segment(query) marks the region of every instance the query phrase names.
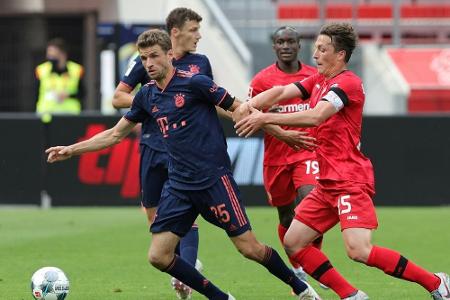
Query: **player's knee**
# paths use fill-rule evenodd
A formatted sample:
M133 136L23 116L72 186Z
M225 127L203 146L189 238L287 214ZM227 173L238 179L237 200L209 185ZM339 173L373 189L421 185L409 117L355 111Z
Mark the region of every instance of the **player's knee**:
M260 261L264 258L265 249L264 245L263 245L258 242L254 243L246 243L245 245L241 245L238 249L239 252L246 258L251 260Z
M370 248L365 246L364 244L347 244L346 246L346 250L348 257L354 261L364 263L366 262L370 253Z
M283 241L283 246L285 251L288 256L292 255L298 252L306 247L306 245L299 244L297 240L289 237L290 236L286 235Z
M167 268L171 261L169 256L155 251L150 250L148 254L148 260L151 265L160 270L163 270Z

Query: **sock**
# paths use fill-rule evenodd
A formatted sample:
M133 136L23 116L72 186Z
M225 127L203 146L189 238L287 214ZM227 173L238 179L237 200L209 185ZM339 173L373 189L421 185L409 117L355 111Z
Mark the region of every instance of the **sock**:
M265 254L264 261L260 262L263 266L267 268L269 272L287 284L291 286L295 294L299 294L307 289L307 285L296 277L292 270L288 268L279 255L272 247L265 246Z
M291 258L301 265L304 269L306 273L330 288L338 294L341 298L345 298L358 290L348 282L337 271L331 264L327 257L318 249L312 246L309 246L292 255Z
M279 239L282 245L283 245L284 238L288 229L289 228L284 227L282 224L278 224L278 233ZM297 263L289 258L289 260L292 266L296 269L300 268L301 266Z
M179 245L180 253L180 257L182 257L185 261L194 266L196 262L197 258L199 239L198 228L196 224L194 224L192 228L190 230L180 241Z
M219 289L201 274L191 265L176 255L172 261L167 268L163 271L171 275L209 299L220 300L228 300L228 295Z
M373 246L366 265L380 269L387 274L395 277L418 283L430 292L436 290L440 284L439 278L432 273L424 269L410 261L397 252L390 249L374 246Z

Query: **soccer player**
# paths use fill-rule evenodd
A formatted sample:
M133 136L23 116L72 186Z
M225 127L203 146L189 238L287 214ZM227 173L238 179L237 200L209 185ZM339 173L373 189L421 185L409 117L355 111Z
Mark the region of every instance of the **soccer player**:
M318 67L318 73L299 82L273 88L253 98L249 103L242 106L241 111L250 110L251 114L236 124L239 134L248 136L265 123L303 127L316 127L318 144L317 155L320 167L320 176L317 187L297 206L295 218L289 228L284 240L284 246L291 259L299 263L307 273L332 289L343 299L351 300L368 299L367 295L354 287L343 278L331 264L323 252L312 246L310 242L340 222L343 238L348 256L354 260L379 269L392 276L417 283L429 291L435 300L450 299L449 275L442 273L434 274L422 268L395 251L371 244L372 231L378 227L376 214L372 199L374 192L374 181L373 168L370 160L360 152L360 139L363 107L364 103L364 91L361 79L346 68L347 64L356 45L357 36L351 25L346 23L332 23L322 27L315 43L314 57ZM312 110L288 114L261 113L256 108L268 107L284 99L288 99L294 97L310 98Z
M167 179L168 155L159 129L155 121L150 118L142 123L142 131L140 145L140 177L142 193L142 205L146 211L149 224L153 222L163 186ZM199 31L202 18L199 14L189 8L179 7L171 11L166 18L166 26L171 38L174 56L172 63L177 69L205 75L213 79L212 70L208 58L204 55L194 53L201 36ZM114 108L126 108L131 107L133 99L132 92L138 84L144 85L150 81L139 55L132 62L115 91L113 102ZM199 240L198 227L195 223L190 231L181 239L177 252L188 262L200 269L201 263L197 258ZM172 278L171 283L179 299L189 299L192 290L177 279Z
M228 94L226 90L216 85L209 77L175 69L172 64L172 54L170 37L163 30L154 29L144 32L139 36L137 44L141 59L146 70L153 81L141 88L135 97L130 111L112 128L104 131L87 140L68 146L58 146L47 149L49 163L64 160L76 155L105 148L119 142L132 130L135 125L149 118L155 119L161 131L169 156L169 165L168 180L164 185L154 222L151 226L152 239L149 251L149 261L155 267L177 278L209 299L219 300L234 299L231 295L223 292L182 258L174 254L175 248L181 237L186 234L199 214L207 221L225 230L240 253L266 267L270 273L292 287L300 299L320 299L313 289L296 277L292 270L288 268L275 250L257 241L253 233L243 205L240 199L238 188L232 176L230 159L226 150L226 140L214 106L218 105L225 109L232 111L241 104Z
M315 153L310 149L294 149L270 134L270 130L266 130L264 137L264 159L263 174L264 184L268 197L269 204L277 208L279 221L278 230L279 239L283 244L284 237L293 218L297 195L300 201L313 189L316 183L316 178L319 174L319 168ZM300 36L296 28L283 26L277 29L272 35L273 49L277 57L277 61L256 74L250 84L250 96L254 96L277 85L285 85L305 78L317 73L316 69L298 60L298 54L300 50ZM270 112L290 113L309 109L309 101L296 98L284 100L269 109ZM306 279L306 275L296 262L290 261L294 268L294 273L302 279ZM284 129L301 131L298 127L289 127L285 126ZM315 243L320 246L322 237Z

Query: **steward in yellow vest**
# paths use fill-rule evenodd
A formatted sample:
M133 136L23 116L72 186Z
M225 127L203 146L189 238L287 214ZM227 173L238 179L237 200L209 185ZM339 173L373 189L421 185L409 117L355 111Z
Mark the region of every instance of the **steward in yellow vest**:
M37 113L41 114L43 122L51 122L51 114L79 114L81 111L81 81L84 71L82 66L72 61L67 61L67 53L64 42L60 39L54 39L49 42L47 48L47 61L37 66L35 71L37 80L39 81L38 88L38 96L36 108Z

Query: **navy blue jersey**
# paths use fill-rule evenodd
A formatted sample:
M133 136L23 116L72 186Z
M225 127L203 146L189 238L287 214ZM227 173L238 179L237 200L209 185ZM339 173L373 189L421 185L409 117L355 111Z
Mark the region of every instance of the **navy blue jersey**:
M187 53L179 59L174 58L172 63L177 69L181 70L188 71L194 74L202 74L207 76L213 80L213 76L211 66L209 60L205 55L194 53Z
M154 81L142 87L135 97L131 109L124 117L133 122L141 122L150 117L158 123L169 155L169 180L172 187L183 190L198 190L207 188L214 184L224 173L231 171L231 165L227 150L226 140L214 106L219 105L225 109L232 105L234 99L229 96L226 90L216 85L209 77L176 69L168 85L162 91Z
M188 53L179 59L173 59L173 64L176 68L196 74L203 74L213 79L213 77L210 63L208 59L205 55ZM138 84L144 85L150 81L150 79L145 69L139 56L137 56L130 64L126 72L122 78L121 82L127 85L133 90ZM160 151L166 151L164 144L161 138L160 131L157 125L153 120L150 119L142 122L142 130L140 143L150 147L155 150Z

